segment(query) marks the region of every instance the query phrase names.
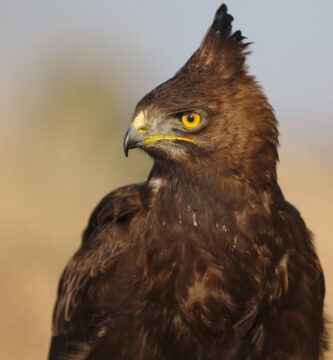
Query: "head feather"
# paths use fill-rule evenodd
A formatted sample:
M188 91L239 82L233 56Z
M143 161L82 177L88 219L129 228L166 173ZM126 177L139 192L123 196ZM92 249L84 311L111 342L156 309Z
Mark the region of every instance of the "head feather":
M244 70L244 64L246 56L249 53L243 50L251 43L244 43L243 41L245 38L239 29L232 34L232 25L233 17L227 11L227 6L223 3L216 13L212 24L208 30L200 46L185 65L177 72L177 75L195 71L202 71L212 69L216 72L221 72L223 77L228 77L236 72Z

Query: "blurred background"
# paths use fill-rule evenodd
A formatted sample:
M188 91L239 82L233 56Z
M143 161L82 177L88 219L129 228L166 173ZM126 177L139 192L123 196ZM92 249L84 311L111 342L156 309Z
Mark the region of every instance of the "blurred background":
M0 0L0 262L1 295L0 359L45 359L48 351L52 313L58 280L62 270L80 243L80 237L92 210L102 196L120 185L145 180L152 164L146 156L133 150L127 160L123 155L122 142L136 103L151 89L174 74L199 45L221 1L159 0L79 0ZM297 206L315 237L315 242L326 276L327 292L326 301L328 314L333 314L333 247L332 243L333 199L333 118L332 95L333 73L332 20L333 4L331 0L313 2L309 0L252 1L228 0L229 11L235 17L234 26L255 43L251 47L253 53L248 59L250 70L262 84L280 122L280 163L278 171L281 186L288 200Z

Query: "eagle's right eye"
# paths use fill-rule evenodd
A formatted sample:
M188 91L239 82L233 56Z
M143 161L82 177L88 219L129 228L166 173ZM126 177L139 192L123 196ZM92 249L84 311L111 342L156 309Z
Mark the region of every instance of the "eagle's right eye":
M187 113L183 115L182 116L181 120L184 126L191 128L196 127L201 121L201 117L199 114L192 112L194 113Z

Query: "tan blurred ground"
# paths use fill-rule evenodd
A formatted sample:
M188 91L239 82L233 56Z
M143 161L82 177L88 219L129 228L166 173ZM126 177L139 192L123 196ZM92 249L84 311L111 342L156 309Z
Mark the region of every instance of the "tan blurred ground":
M103 195L120 185L145 179L151 162L143 155L131 153L128 160L122 155L122 139L129 120L119 121L124 115L116 101L112 102L114 94L97 82L77 88L75 80L66 79L70 82L60 87L63 91L52 90L49 98L43 95L3 108L0 112L1 118L7 120L2 125L0 149L0 183L1 193L0 216L1 221L0 234L1 291L0 302L2 311L0 326L0 359L21 360L46 359L50 335L51 315L59 276L67 261L79 244L81 234L91 210ZM332 188L333 172L331 159L314 154L303 146L282 150L279 170L280 182L287 199L300 209L308 225L315 235L316 244L326 276L327 292L326 303L329 314L333 312L333 257L332 248L333 192Z

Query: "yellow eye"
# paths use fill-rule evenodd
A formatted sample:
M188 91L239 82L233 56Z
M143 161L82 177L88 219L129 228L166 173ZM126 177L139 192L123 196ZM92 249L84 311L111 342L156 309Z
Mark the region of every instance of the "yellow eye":
M200 123L201 119L201 117L199 114L195 113L188 113L183 115L181 120L182 120L183 125L184 125L189 128L192 128L196 126Z

